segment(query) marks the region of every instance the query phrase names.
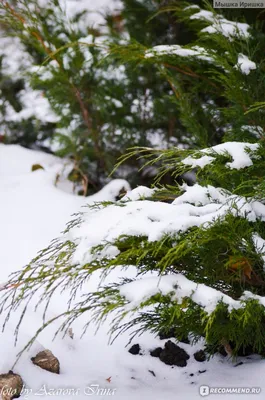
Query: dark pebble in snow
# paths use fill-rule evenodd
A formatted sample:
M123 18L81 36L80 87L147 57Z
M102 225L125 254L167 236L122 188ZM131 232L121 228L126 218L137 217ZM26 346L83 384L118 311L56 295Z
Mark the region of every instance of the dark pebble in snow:
M200 350L196 352L195 351L194 356L195 360L199 362L204 362L206 359L206 355L204 351L202 350Z
M128 350L129 352L130 353L134 355L138 355L140 351L140 347L139 344L135 344Z
M198 372L201 374L206 372L208 370L204 369L206 370L199 370Z
M190 377L194 376L194 373L192 373L188 376L192 376Z
M187 361L190 357L185 350L173 343L173 342L169 340L165 343L165 347L162 351L159 357L161 361L168 365L176 365L180 367L184 367L187 365Z
M163 350L161 347L158 347L154 349L155 350L150 351L150 355L154 357L159 357L161 353Z

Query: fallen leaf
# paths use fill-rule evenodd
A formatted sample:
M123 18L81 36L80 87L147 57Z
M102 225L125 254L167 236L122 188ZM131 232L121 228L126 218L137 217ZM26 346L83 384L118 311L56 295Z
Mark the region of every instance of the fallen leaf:
M250 261L245 257L236 257L230 256L228 264L229 269L231 269L235 271L240 270L242 271L245 276L249 279L251 279L251 275L253 270Z

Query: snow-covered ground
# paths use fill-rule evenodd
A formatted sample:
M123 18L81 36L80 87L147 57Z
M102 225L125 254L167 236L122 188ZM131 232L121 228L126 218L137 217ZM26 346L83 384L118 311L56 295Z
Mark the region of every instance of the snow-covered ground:
M53 336L58 324L54 323L41 334L29 352L24 353L13 370L22 376L28 392L24 391L21 399L32 399L38 396L61 399L85 398L89 396L101 399L111 396L118 400L133 399L200 399L199 389L202 384L212 387L260 387L265 391L263 375L265 371L265 361L254 357L239 359L235 362L243 361L243 365L235 366L236 363L221 356L216 356L209 361L198 363L193 357L194 352L203 347L202 343L192 346L184 343L180 344L191 356L186 367L171 367L162 363L159 359L150 356L149 351L167 342L148 333L133 340L132 344L139 343L145 355L133 355L128 352L128 335L120 336L112 345L108 345L108 322L95 335L95 329L91 326L85 336L80 340L84 320L79 319L73 327L74 338L58 336L53 342ZM100 193L88 198L84 198L71 194L71 185L66 183L64 176L68 168L67 163L53 156L15 146L0 146L0 283L5 281L10 273L19 269L33 258L39 250L47 246L52 239L58 236L73 213L78 212L84 204L102 200L113 200L122 188L129 189L127 182L122 180L111 181ZM12 368L17 354L31 338L42 323L42 309L35 311L30 304L20 331L18 343L14 348L14 330L20 316L21 308L12 315L4 333L0 333L0 373L6 373ZM50 349L60 361L62 374L58 375L47 372L32 364L30 358L42 349ZM52 317L66 309L67 293L55 295L50 307L48 317ZM94 290L98 282L97 277L93 277L85 290ZM30 171L33 164L40 164L44 168L34 172ZM240 395L219 394L217 398L234 398ZM96 393L98 388L113 389L102 395ZM262 391L260 396L247 394L246 399L260 398ZM59 172L61 177L57 186L54 185ZM59 393L62 388L68 388L63 395ZM4 322L0 316L0 326Z

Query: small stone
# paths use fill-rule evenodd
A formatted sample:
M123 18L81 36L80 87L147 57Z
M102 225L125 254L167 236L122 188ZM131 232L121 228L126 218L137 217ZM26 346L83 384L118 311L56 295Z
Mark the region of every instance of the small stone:
M194 373L192 373L188 376L192 376L190 377L194 376Z
M176 365L180 367L184 367L187 365L187 361L190 357L185 350L181 348L169 340L170 341L166 342L165 347L162 351L159 357L161 361L168 365Z
M12 400L12 399L20 397L20 393L22 392L23 386L23 381L19 374L15 374L11 371L10 370L8 374L0 374L0 392L2 400Z
M53 373L58 374L60 373L60 364L58 359L54 356L50 350L46 350L39 352L36 356L31 358L33 364L43 369Z
M139 345L140 344L135 344L128 350L130 354L137 355L139 354L141 349Z
M201 374L206 372L208 370L204 369L206 370L199 370L198 372Z
M160 357L160 355L163 350L161 347L158 347L154 349L155 350L150 351L150 355L153 357Z
M204 351L202 350L200 350L196 352L195 351L194 356L195 360L199 362L204 362L206 359L206 355Z

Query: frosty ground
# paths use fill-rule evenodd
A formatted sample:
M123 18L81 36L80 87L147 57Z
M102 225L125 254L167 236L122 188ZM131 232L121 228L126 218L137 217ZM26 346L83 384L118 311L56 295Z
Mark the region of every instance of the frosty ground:
M183 343L179 344L191 355L187 367L171 367L164 364L158 359L150 356L149 351L158 346L162 346L166 341L148 333L136 339L130 344L139 343L143 351L144 355L133 355L128 352L130 345L126 347L129 339L128 335L120 336L112 345L108 345L108 322L95 335L95 328L91 326L84 337L80 339L84 321L78 319L73 328L74 338L58 336L53 342L54 333L58 324L54 323L41 334L29 352L25 352L13 370L21 375L28 390L21 398L33 399L38 395L50 398L52 393L57 398L86 398L90 395L96 398L105 398L109 395L97 395L87 387L111 389L116 389L107 393L117 399L151 399L159 400L164 397L171 399L200 399L199 388L203 384L212 387L260 387L265 390L263 375L265 368L265 362L257 357L244 358L233 361L218 355L208 361L199 363L193 359L194 352L203 347L203 342L193 346ZM0 283L4 283L10 273L21 268L35 256L39 250L47 246L52 239L59 236L65 225L71 218L72 214L78 212L83 205L102 200L113 200L122 188L129 189L128 182L121 180L113 180L99 193L87 199L71 193L71 183L67 183L64 177L68 167L67 162L49 155L15 146L0 145L0 185L1 189L0 228L1 251L0 256ZM17 310L12 316L4 332L0 334L1 341L0 354L0 373L6 373L11 369L19 352L42 324L42 309L35 311L31 305L20 330L18 344L14 347L14 331L22 309ZM47 372L32 364L30 358L42 349L50 349L59 359L61 366L61 374L57 375ZM49 318L54 316L66 309L67 293L62 295L57 293L50 307ZM94 276L85 290L93 290L97 287L98 279ZM44 168L34 172L30 171L33 164L39 164ZM61 388L74 389L68 394L60 395ZM224 395L220 394L218 398L239 396L230 394ZM57 185L54 184L59 173L61 177ZM259 395L247 395L247 398L258 398ZM235 366L239 361L244 361L241 365ZM135 275L133 269L130 274Z

